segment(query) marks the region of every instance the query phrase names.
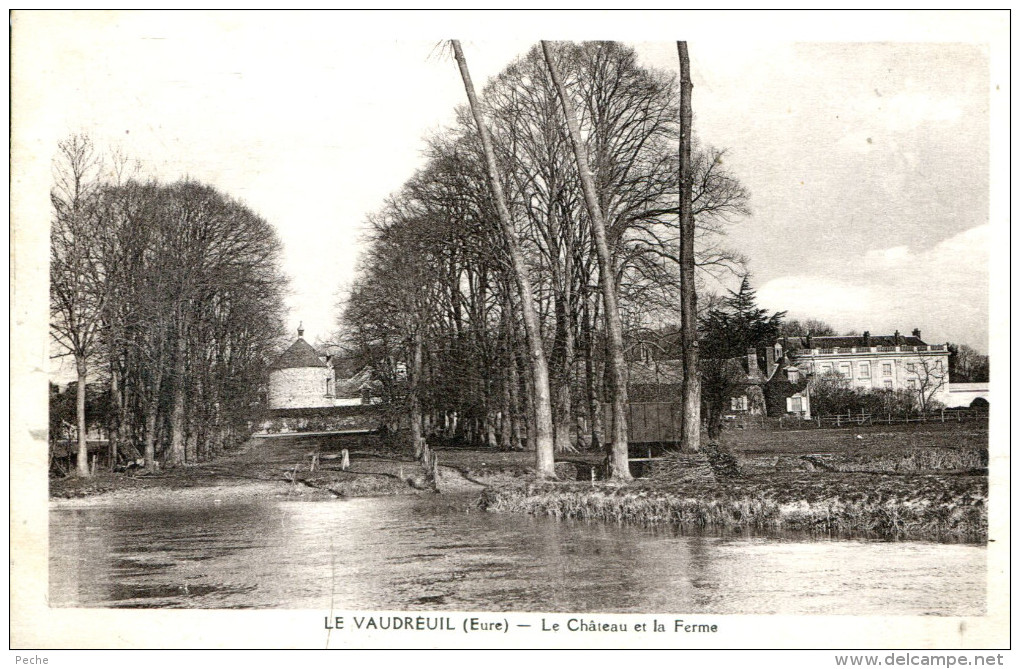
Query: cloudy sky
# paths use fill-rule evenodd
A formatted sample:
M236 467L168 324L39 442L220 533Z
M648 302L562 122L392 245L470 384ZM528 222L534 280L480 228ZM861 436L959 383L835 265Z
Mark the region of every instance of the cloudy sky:
M997 183L989 158L1006 135L989 127L1007 122L1008 70L1003 66L1009 16L981 14L624 14L190 13L26 13L13 15L12 92L16 184L27 202L13 220L22 230L45 225L50 162L59 140L72 132L88 132L101 147L118 148L142 162L142 173L167 180L189 175L242 200L276 226L286 246L285 271L292 277L291 327L304 320L308 338L327 338L335 328L337 298L353 276L363 221L422 164L423 137L451 122L464 94L455 64L435 46L443 37L460 36L478 87L540 37L619 39L635 46L645 64L676 71L675 38L688 38L692 57L696 132L703 142L728 149L729 166L751 191L753 215L730 231L730 245L749 257L753 282L765 307L828 321L840 329L907 332L917 326L929 342L954 341L989 349L989 245L1008 234L1004 207L990 207L989 182Z

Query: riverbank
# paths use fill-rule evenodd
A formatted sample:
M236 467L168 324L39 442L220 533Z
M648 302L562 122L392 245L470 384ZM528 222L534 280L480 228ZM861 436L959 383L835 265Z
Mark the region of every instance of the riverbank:
M482 494L482 506L489 511L538 514L575 519L646 524L670 524L685 528L711 528L772 532L797 531L829 536L982 543L987 540L987 479L982 477L923 475L826 474L818 475L773 474L754 478L694 483L679 486L640 481L623 485L552 482L536 482L488 487Z
M470 448L437 443L438 477L433 482L410 453L377 436L311 437L294 436L253 439L238 450L212 461L147 475L141 472L51 480L50 494L56 505L86 505L171 499L241 499L254 494L300 500L461 492L480 493L480 505L489 511L550 515L564 518L762 532L805 531L822 535L982 543L987 539L987 433L977 428L940 427L935 430L816 431L797 433L728 432L729 444L699 456L672 456L641 464L644 476L628 484L601 482L602 453L569 454L556 462L558 481L538 482L532 473L533 453ZM347 449L350 467L343 469L342 453Z
M564 481L529 481L482 477L490 486L482 495L482 507L494 512L526 513L587 520L759 532L805 532L826 536L949 542L985 543L988 538L987 426L936 426L923 428L790 431L733 430L725 434L722 446L707 446L702 455L665 454L664 458L642 463L645 476L624 484L589 480L581 471Z
M102 472L91 478L68 477L50 480L50 497L53 504L60 506L79 506L195 498L236 500L259 495L307 500L434 493L438 490L453 492L478 491L484 486L464 477L456 468L440 465L436 482L429 480L420 465L407 454L371 434L343 439L303 437L251 439L237 450L210 461L168 469L149 474L140 469L122 473ZM348 452L349 466L344 469L343 450Z

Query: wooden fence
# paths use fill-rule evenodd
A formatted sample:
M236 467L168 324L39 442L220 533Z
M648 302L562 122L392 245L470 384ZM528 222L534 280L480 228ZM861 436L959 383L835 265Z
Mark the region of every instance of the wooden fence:
M961 422L978 419L987 419L988 412L963 409L947 409L925 414L909 414L905 415L885 414L856 414L850 413L828 416L816 416L810 419L805 419L785 416L778 419L778 428L802 429L806 427L829 428L837 428L858 425L925 423L936 423Z
M809 419L786 416L775 418L766 418L759 415L741 415L726 424L730 426L788 429L816 428L820 429L882 424L933 423L963 422L973 420L987 419L987 412L964 409L947 409L925 414L896 415L892 414L855 414L851 413L829 416L816 416ZM632 444L679 443L683 408L680 403L660 402L636 402L628 404L627 414L628 426L628 441ZM611 440L613 429L612 405L603 403L604 439L607 443Z
M628 404L627 411L628 439L630 444L679 442L682 420L682 407L681 403L659 402L638 402ZM613 433L613 418L612 405L607 403L602 405L605 419L604 439L609 442Z

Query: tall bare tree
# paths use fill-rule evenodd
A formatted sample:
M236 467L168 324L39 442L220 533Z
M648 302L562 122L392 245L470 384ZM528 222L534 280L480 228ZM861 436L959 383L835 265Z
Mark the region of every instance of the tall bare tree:
M59 144L59 153L55 169L55 185L51 192L53 211L50 245L50 333L59 346L74 357L77 375L77 474L84 477L89 475L85 405L88 365L98 345L106 292L103 283L103 266L99 245L102 231L98 203L101 192L100 174L101 161L91 140L87 136L75 135Z
M700 422L701 390L697 325L697 299L695 281L695 228L692 204L694 174L691 159L692 117L692 85L687 42L677 41L680 70L681 102L680 107L680 186L680 250L681 349L683 373L682 400L681 450L695 452L700 449Z
M536 428L536 475L541 478L554 477L554 442L548 366L540 332L538 317L535 308L531 282L501 184L492 143L459 40L450 40L482 144L489 179L506 249L509 255L520 298L520 306L530 362L535 404L534 417Z
M609 363L608 367L613 411L613 429L609 460L611 477L615 479L628 480L632 478L629 469L627 422L627 383L622 328L614 279L616 275L607 240L605 220L599 203L598 196L575 112L556 64L549 42L543 40L542 48L551 77L558 92L576 162L591 226L598 259L608 341Z
M914 390L917 396L917 404L922 414L943 407L942 403L937 399L941 391L947 385L949 377L948 370L941 358L934 359L924 356L919 356L914 365Z

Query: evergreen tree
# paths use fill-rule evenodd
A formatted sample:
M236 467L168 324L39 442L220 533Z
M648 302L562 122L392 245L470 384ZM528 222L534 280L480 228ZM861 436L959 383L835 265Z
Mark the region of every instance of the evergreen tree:
M758 306L755 291L751 288L749 278L745 275L737 292L732 291L719 307L709 310L702 319L700 325L701 348L702 402L710 439L716 439L721 432L723 415L731 397L740 394L746 381L746 371L743 366L743 359L750 349L759 350L773 345L780 335L785 311L772 313Z

